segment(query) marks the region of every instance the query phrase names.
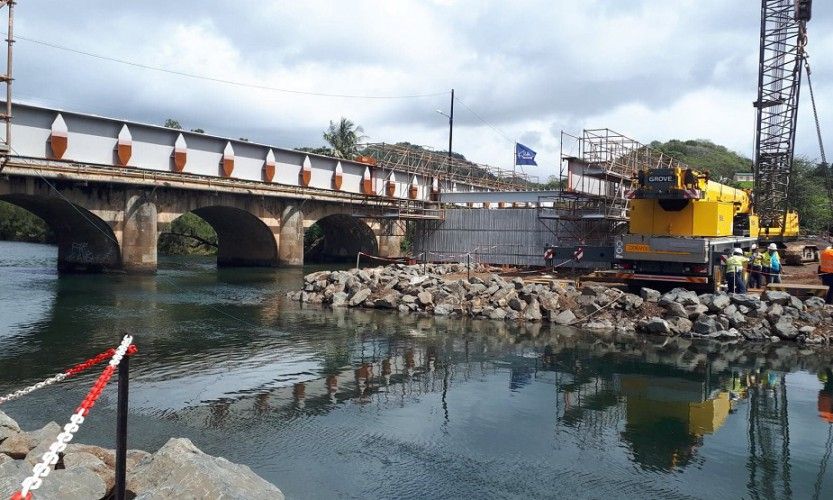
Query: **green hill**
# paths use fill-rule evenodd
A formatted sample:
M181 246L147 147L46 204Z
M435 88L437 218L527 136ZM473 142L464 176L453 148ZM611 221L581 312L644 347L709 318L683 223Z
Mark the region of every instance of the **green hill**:
M736 172L752 172L752 160L744 157L733 151L704 139L689 140L683 141L674 139L664 143L657 141L650 143L651 147L669 155L682 162L698 170L708 170L714 180L727 179L731 180Z

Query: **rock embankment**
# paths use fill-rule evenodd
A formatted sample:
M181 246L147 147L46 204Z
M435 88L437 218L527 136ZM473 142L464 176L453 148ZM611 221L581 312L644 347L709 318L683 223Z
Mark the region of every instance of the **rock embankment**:
M129 450L127 456L127 488L129 498L144 499L171 498L247 498L284 499L283 495L278 488L258 476L248 466L231 463L226 459L205 454L188 439L172 438L154 454L138 450ZM53 470L35 493L35 498L109 499L115 483L115 451L94 446L70 443ZM21 482L32 473L32 469L62 429L52 421L38 431L23 432L16 422L0 411L0 496L8 498L19 489Z
M827 306L821 298L811 297L803 300L781 291L766 291L762 294L700 294L679 288L664 294L644 287L638 295L595 284L586 284L580 288L554 281L548 284L528 283L519 278L508 280L479 268L471 279L452 277L466 272L465 265L450 264L409 266L399 264L362 270L316 272L305 276L303 290L288 293L288 298L308 304L322 304L334 307L356 307L386 309L440 316L461 316L498 320L523 321L548 321L562 325L580 326L584 330L651 334L725 340L772 341L788 340L812 344L829 344L833 337L833 306Z

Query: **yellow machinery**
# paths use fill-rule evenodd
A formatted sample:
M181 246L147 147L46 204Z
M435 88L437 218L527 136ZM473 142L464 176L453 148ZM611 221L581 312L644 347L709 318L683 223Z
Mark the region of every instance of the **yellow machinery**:
M757 235L757 218L751 215L751 199L746 191L708 180L708 175L689 169L673 167L641 171L638 176L638 187L632 196L630 222L630 234L665 236L718 237L735 235L735 217L740 216L748 221L746 235Z
M690 288L718 289L721 279L721 258L737 247L747 249L756 241L758 233L758 219L752 212L751 199L748 192L709 180L707 173L703 173L676 165L640 171L637 177L637 187L630 194L629 233L616 238L614 254L621 268L627 272L619 276L635 288L651 282L681 284Z

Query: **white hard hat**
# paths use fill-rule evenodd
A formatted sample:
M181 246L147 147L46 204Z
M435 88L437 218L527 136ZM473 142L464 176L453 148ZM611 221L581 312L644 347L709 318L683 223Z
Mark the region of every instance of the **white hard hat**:
M743 253L742 249L740 248L734 248L733 253L736 254L742 255Z
M767 248L769 248L767 249L773 251L777 250L777 248L776 244L772 243L770 243Z
M753 243L751 246L751 250L753 250L757 249L757 244Z

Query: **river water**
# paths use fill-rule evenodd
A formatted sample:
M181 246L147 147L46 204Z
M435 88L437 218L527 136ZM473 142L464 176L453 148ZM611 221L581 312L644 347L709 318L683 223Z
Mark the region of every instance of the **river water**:
M676 339L603 339L548 325L514 327L500 322L426 318L389 313L302 308L283 299L284 291L299 288L304 269L216 269L211 258L163 258L157 276L57 276L55 247L0 241L0 394L31 384L116 344L124 331L133 334L140 351L131 361L129 447L154 451L172 436L190 437L203 451L246 464L294 498L374 497L481 498L833 498L832 429L833 353L778 345L745 348ZM88 373L2 406L28 430L54 420L63 423L84 396L96 374ZM114 447L115 383L105 391L78 435L78 441Z

